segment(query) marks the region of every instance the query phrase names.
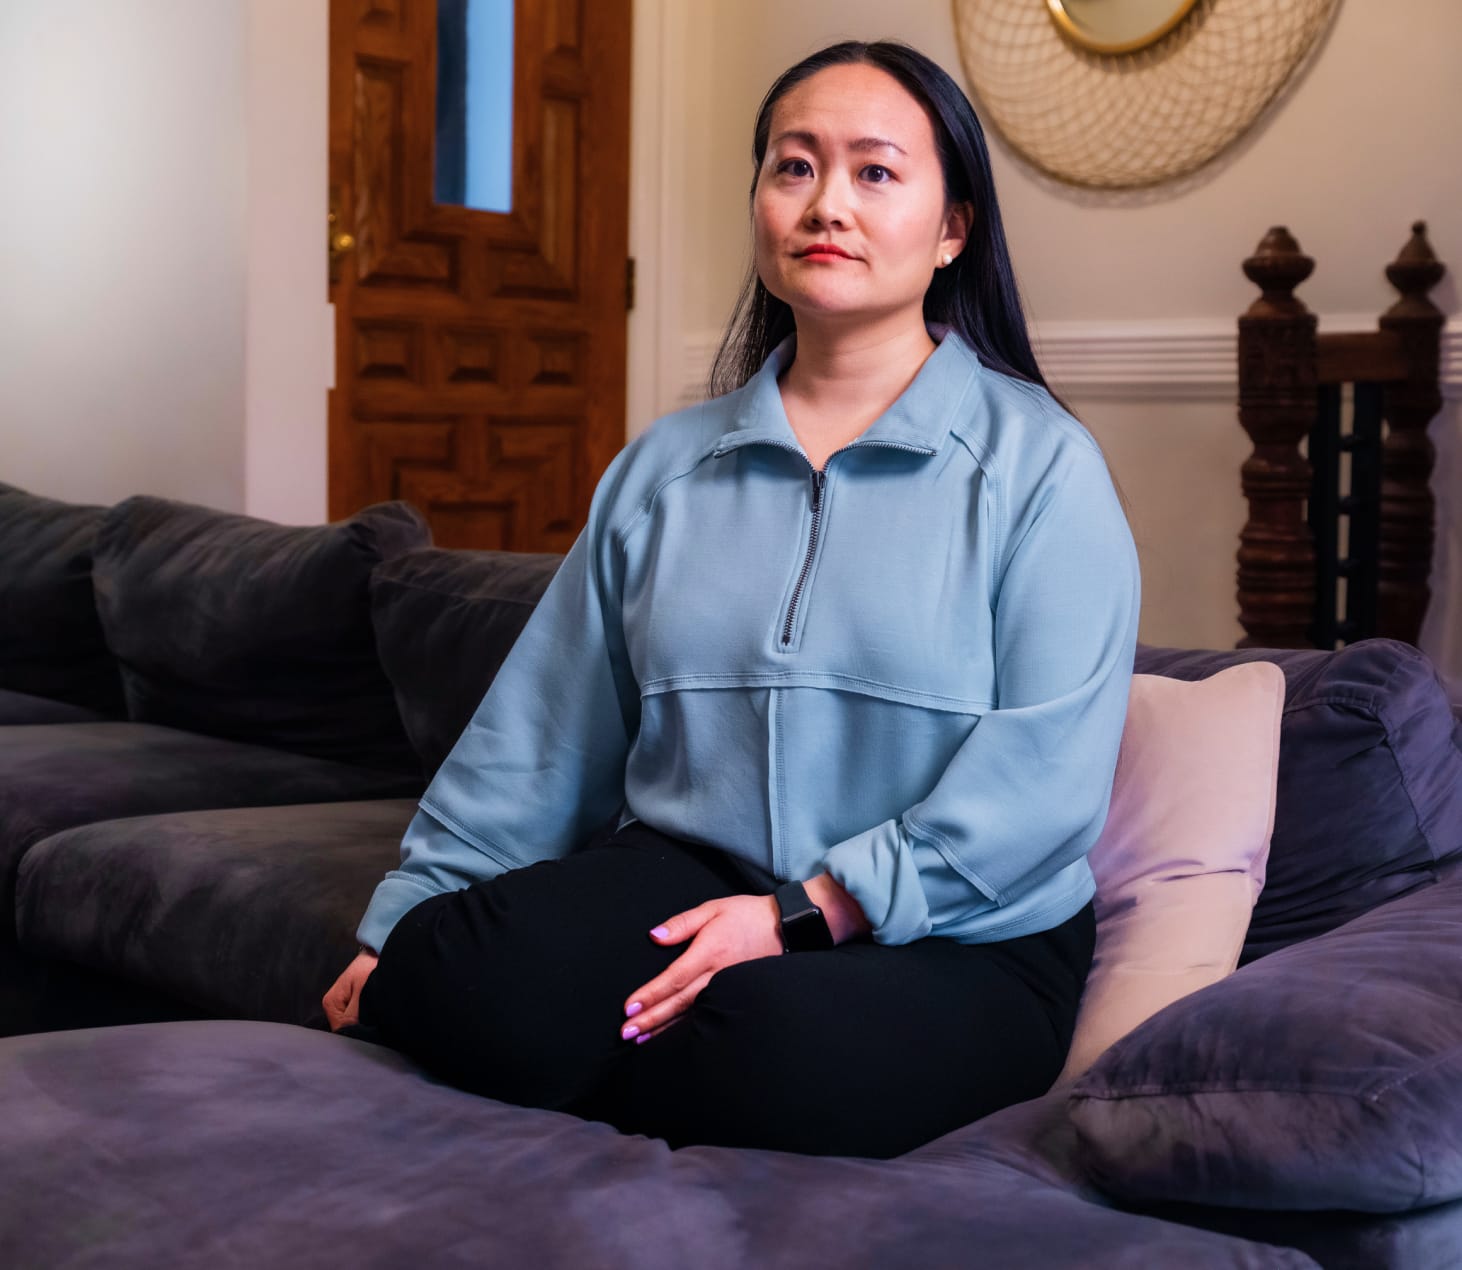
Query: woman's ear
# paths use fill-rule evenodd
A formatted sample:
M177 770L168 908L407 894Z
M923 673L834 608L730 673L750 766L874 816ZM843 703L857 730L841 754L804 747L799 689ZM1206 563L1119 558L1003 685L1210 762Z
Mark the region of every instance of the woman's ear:
M940 246L941 253L955 257L964 250L973 226L974 211L973 204L966 202L951 203L945 215L943 235Z

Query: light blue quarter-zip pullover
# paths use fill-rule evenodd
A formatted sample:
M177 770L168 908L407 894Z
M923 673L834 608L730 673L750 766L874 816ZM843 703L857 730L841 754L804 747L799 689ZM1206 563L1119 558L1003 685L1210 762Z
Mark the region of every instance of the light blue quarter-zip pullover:
M742 389L660 418L614 457L595 490L588 519L457 743L429 785L403 840L401 865L381 881L356 933L377 950L403 912L427 897L574 850L613 816L723 849L783 881L828 872L859 901L877 942L897 945L930 935L981 943L1048 929L1076 913L1095 892L1086 854L1104 826L1128 699L1138 625L1139 571L1133 542L1102 455L1088 432L1043 390L985 367L958 334L931 327L938 344L910 385L872 425L815 471L788 422L776 381L796 351L791 335Z

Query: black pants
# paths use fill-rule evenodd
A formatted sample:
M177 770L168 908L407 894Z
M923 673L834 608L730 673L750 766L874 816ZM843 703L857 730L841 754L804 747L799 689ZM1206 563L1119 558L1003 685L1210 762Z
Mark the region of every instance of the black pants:
M560 860L540 862L417 904L395 926L361 995L359 1035L382 1040L455 1085L516 1104L561 1110L665 1140L673 1147L698 1143L889 1159L1006 1105L1045 1093L1063 1066L1095 940L1092 905L1052 930L997 943L968 945L935 936L893 947L863 937L826 951L773 955L724 967L709 980L681 1019L642 1045L619 1037L627 995L660 973L690 945L657 946L649 928L708 899L743 893L770 894L776 881L714 848L671 838L637 821Z

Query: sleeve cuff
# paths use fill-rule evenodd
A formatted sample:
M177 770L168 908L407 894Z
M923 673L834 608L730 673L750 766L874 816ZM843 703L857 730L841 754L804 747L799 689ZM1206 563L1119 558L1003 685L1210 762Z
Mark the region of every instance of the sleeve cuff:
M391 871L378 885L356 930L356 938L359 943L379 953L383 948L388 935L403 915L417 904L441 892L424 884L417 878L398 871Z
M928 936L932 928L929 908L912 852L897 820L892 819L834 845L824 854L820 866L855 898L870 923L872 939L879 944L901 945Z

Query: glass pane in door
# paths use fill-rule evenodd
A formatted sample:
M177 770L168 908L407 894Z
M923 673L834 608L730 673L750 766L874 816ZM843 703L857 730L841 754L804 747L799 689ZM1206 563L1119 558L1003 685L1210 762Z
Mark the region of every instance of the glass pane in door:
M434 195L436 202L500 212L511 211L513 68L513 0L438 0L436 136Z

